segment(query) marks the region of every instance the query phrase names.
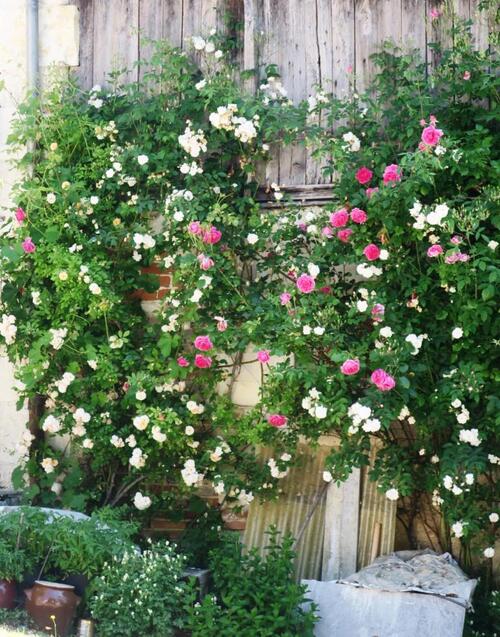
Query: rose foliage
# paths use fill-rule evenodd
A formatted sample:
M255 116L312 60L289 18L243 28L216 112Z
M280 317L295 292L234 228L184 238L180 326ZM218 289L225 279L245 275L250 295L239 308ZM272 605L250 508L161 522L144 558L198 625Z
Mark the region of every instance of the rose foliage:
M7 212L1 239L2 279L0 334L17 369L21 397L39 406L41 435L25 434L20 478L26 470L34 479L26 494L39 501L86 507L130 501L140 510L163 507L173 493L194 494L201 484L210 484L226 505L246 506L256 497L272 497L295 460L299 437L315 442L321 435L336 433L340 444L328 457L324 480L345 480L353 467L368 465L371 447L377 450L372 475L390 500L428 493L455 536L486 551L495 539L495 480L500 454L495 437L499 407L495 384L496 291L499 278L495 234L498 223L498 74L492 55L474 50L466 27L455 27L454 49L439 52L439 62L430 74L418 55L387 48L375 57L380 70L366 93L339 99L318 91L298 106L291 105L273 67L254 95L242 91L219 37L192 39L201 64L159 42L141 83L83 92L72 82L57 82L47 93L22 105L10 139L14 147L27 147L18 163L25 175L14 193L18 208ZM301 139L332 178L332 203L324 208L294 207L277 184L266 184L273 207L262 208L259 201L260 169L274 146ZM243 413L229 399L235 372L248 363L260 365L262 380L259 403ZM153 317L146 318L137 290L155 291L159 284L153 264L172 273L175 288L155 305ZM275 448L274 456L263 464L254 453L257 444ZM71 455L52 442L63 434L71 441ZM177 484L177 489L159 492L151 487L159 481Z

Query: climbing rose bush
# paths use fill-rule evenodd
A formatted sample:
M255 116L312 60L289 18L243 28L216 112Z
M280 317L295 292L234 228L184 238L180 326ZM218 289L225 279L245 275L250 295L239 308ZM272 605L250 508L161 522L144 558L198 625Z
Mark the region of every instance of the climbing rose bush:
M202 55L203 74L184 54L160 47L141 86L121 86L110 92L96 87L84 96L74 85L56 86L40 103L26 104L14 131L12 142L38 141L20 164L35 162L34 172L19 185L16 204L3 228L2 252L6 281L2 292L1 331L23 387L22 394L39 407L42 436L36 441L26 432L24 469L38 480L28 493L43 501L87 505L128 500L140 510L165 506L173 492L151 488L159 481L175 482L182 493L193 493L208 482L226 505L245 507L256 497L273 497L295 459L300 438L315 442L322 434L337 434L340 444L328 457L324 479L342 480L377 453L371 473L388 499L403 506L406 499L426 497L445 515L444 544L451 533L468 547L473 539L484 560L491 558L496 529L494 485L500 454L495 438L498 407L494 383L495 295L498 276L495 231L498 221L498 135L492 124L498 109L494 59L473 49L466 29L455 33L455 49L443 52L432 76L415 56L385 49L377 58L381 70L367 93L338 100L319 92L297 107L290 105L274 68L253 97L242 92L228 75L227 52L215 57L201 37L194 46ZM294 142L299 131L333 180L332 203L324 209L292 206L278 183L266 184L274 208L262 209L257 198L258 163L266 160L271 142ZM259 404L241 414L229 400L236 372L247 363L259 363L262 381ZM169 272L175 284L147 321L135 291L159 287L151 265ZM70 435L73 454L65 454L51 443L60 434ZM273 447L273 455L264 465L254 453L256 445ZM213 35L215 50L224 49Z

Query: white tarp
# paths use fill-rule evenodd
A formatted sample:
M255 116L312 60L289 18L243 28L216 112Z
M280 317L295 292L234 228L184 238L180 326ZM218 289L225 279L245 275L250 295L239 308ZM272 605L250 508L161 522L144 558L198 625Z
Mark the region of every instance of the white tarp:
M466 609L469 605L477 581L467 578L449 554L439 555L430 551L417 552L403 551L379 558L374 563L342 581L323 582L312 580L303 580L309 589L308 598L319 606L320 621L315 628L315 637L462 637Z

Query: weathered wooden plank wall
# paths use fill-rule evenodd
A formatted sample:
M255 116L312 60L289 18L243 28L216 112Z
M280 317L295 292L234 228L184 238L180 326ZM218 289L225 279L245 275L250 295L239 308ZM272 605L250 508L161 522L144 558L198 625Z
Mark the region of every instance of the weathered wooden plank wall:
M278 64L288 95L296 101L306 97L319 85L338 94L345 93L354 81L358 90L366 86L375 71L370 56L384 40L390 39L407 47L419 48L430 65L433 61L433 53L429 48L429 42L440 41L446 43L445 29L451 19L446 13L438 20L429 20L429 12L432 7L444 7L439 0L72 0L80 7L81 23L80 80L85 87L105 83L107 74L113 69L122 68L148 56L148 47L141 43L140 33L153 39L164 38L183 48L191 35L208 33L211 28L223 28L223 15L228 12L237 17L244 26L241 61L244 68L255 68L264 63ZM298 146L277 153L267 169L267 178L282 184L317 184L323 181L320 168L302 147ZM458 15L468 18L476 17L479 0L447 0L452 3ZM474 33L478 46L485 47L488 41L488 23L484 18L476 23ZM141 71L137 68L128 75L130 80L138 79Z

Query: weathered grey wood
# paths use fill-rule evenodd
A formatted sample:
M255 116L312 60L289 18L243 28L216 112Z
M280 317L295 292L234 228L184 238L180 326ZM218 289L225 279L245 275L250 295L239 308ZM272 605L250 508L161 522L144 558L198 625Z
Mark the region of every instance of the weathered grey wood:
M182 47L183 16L183 0L162 0L163 7L162 30L162 37L169 41L173 46Z
M94 0L93 66L93 83L109 84L107 77L110 71L127 68L131 69L134 63L139 59L139 0L114 0L110 2L103 0ZM132 69L125 74L128 81L138 80L137 69Z
M332 84L332 89L335 94L340 97L344 96L348 91L349 87L352 82L354 77L355 61L355 43L354 2L351 0L333 0L332 5L332 17L330 45L332 50L332 65L330 73L330 77ZM329 88L325 77L325 88Z
M370 56L381 48L384 41L391 40L397 43L401 43L402 23L402 13L401 0L380 0L376 3L372 0L358 0L356 4L355 17L355 35L356 57L355 69L356 75L356 90L362 90L368 85L374 74L375 68Z
M402 0L401 11L402 24L401 27L401 41L402 47L410 49L419 49L425 56L426 42L426 3L421 0Z
M356 572L357 560L360 496L360 487L361 481L359 469L354 469L347 481L339 486L332 484L328 487L325 515L324 544L323 556L322 577L324 581L346 577Z
M79 66L76 70L76 74L80 83L83 88L91 88L93 80L93 53L94 11L94 5L93 0L74 0L74 4L78 7L80 16L80 32L79 55Z

